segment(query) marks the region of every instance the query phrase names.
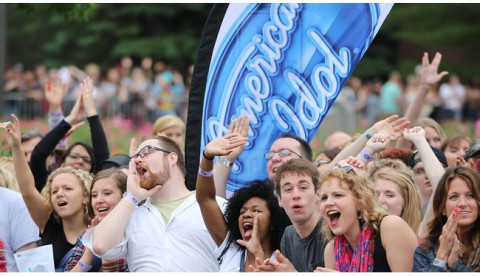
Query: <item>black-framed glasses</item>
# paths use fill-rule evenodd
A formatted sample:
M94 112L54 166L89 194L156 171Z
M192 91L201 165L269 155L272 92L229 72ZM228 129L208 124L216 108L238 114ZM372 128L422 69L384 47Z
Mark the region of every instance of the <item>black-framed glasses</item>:
M290 155L292 153L296 154L298 157L302 158L302 156L301 155L297 153L292 150L285 148L283 148L276 152L274 151L270 151L264 154L264 157L267 161L272 159L277 152L280 157L285 157Z
M92 161L90 157L86 156L83 156L77 153L71 153L67 156L75 160L81 159L86 163L91 164Z
M155 151L160 151L168 154L172 152L163 148L149 145L146 145L137 153L132 156L131 158L135 158L139 157L144 158L149 155L153 153Z

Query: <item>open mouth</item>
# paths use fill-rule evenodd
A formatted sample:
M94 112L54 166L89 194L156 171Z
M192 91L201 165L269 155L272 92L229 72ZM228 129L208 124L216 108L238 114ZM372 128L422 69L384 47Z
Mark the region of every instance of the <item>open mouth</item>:
M141 168L137 168L137 172L140 178L143 178L145 175L147 171L145 168L139 167Z
M331 227L332 226L336 226L338 223L340 215L341 215L340 212L333 210L327 212L328 217L329 217Z
M292 210L295 211L300 211L302 208L302 206L298 204L296 204L292 206Z
M105 213L109 211L109 208L105 207L101 207L103 208L97 208L97 212L101 214L101 213Z
M65 201L58 201L57 204L59 207L62 207L67 205L69 203Z
M253 229L253 224L249 222L245 222L244 224L243 222L243 227L244 237L250 237L252 233Z

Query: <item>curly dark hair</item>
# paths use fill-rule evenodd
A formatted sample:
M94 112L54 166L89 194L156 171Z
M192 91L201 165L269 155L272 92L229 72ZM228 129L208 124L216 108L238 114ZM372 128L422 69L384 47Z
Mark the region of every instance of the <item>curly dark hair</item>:
M230 234L224 250L219 257L220 260L232 243L239 239L242 239L239 227L238 219L240 215L240 211L244 204L250 199L254 197L258 197L266 201L270 214L269 233L272 251L280 248L280 242L286 227L291 224L291 223L283 208L278 205L278 201L274 193L272 186L265 180L254 180L247 186L235 191L233 195L229 198L224 215L228 231Z

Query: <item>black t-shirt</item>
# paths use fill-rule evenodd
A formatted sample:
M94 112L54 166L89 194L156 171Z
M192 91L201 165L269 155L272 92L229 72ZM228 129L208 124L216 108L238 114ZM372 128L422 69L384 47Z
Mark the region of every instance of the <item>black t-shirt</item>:
M52 213L49 219L41 236L41 241L42 245L52 244L53 250L55 268L57 268L65 254L72 248L74 247L74 244L69 243L66 238L63 228L62 224L56 221Z

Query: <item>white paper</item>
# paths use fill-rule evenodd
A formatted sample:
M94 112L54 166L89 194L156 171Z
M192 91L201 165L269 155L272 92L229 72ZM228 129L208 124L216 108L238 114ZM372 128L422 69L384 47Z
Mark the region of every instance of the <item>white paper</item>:
M53 253L53 249L51 244L19 252L14 254L14 256L19 272L55 272Z

